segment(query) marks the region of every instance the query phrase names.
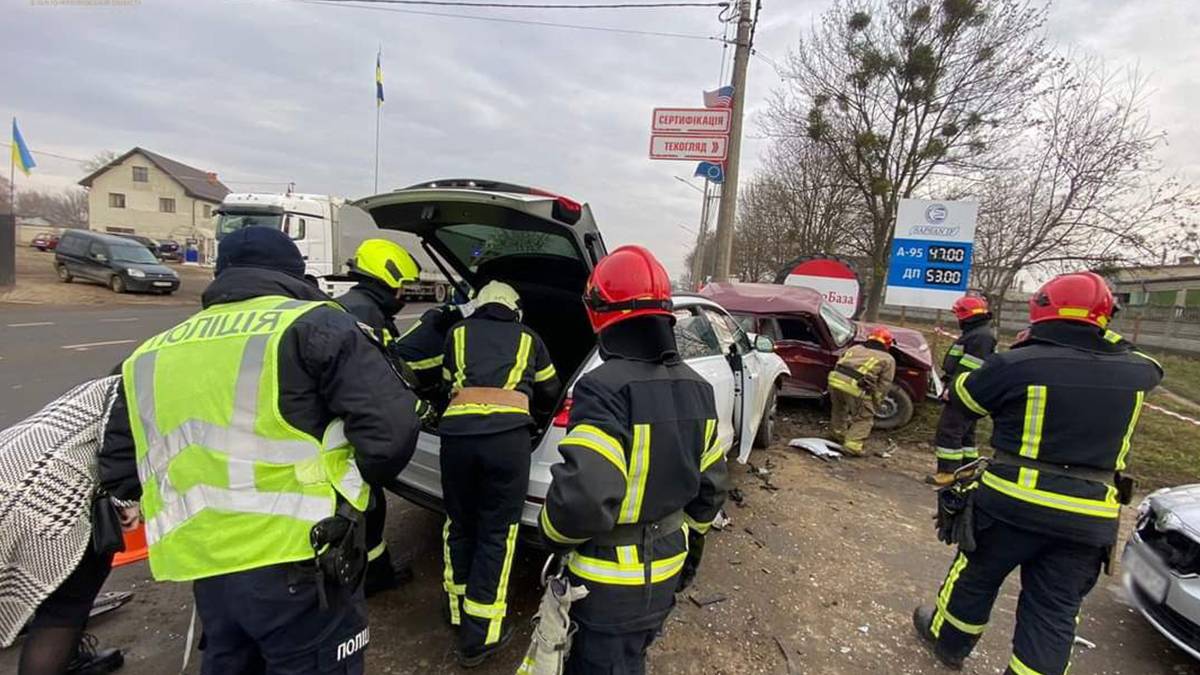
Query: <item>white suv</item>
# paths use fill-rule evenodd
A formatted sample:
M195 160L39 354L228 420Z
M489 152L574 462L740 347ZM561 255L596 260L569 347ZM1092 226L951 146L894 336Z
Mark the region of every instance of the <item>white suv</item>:
M582 300L586 280L593 266L607 251L587 205L543 191L493 181L460 179L427 183L354 201L354 205L367 211L380 228L414 233L450 282L464 292L493 279L507 282L521 293L524 322L540 334L565 385L556 417L536 431L530 478L522 522L534 528L551 479L550 467L561 460L557 447L564 435L573 384L581 374L601 364ZM772 438L777 390L788 370L767 336L750 336L715 302L699 296L681 295L674 297L677 341L683 360L713 385L720 419L718 436L740 462L746 462L752 446L765 447ZM441 510L441 489L438 436L422 432L412 461L389 488L416 504Z

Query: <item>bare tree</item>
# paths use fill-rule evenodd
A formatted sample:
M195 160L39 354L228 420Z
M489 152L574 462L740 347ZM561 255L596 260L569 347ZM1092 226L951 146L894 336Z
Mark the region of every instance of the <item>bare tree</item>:
M857 194L851 184L843 178L835 161L821 145L805 137L776 139L770 146L764 158L763 166L742 190L739 206L734 268L741 279L749 281L771 280L785 263L802 255L829 253L857 254L863 244L864 220Z
M774 94L767 127L774 137L807 136L825 146L857 193L871 228L867 247L872 266L865 318L877 318L889 260L896 206L941 170L978 170L1003 141L1025 125L1024 111L1049 63L1042 33L1046 10L1021 0L838 0L790 57L784 86Z
M111 150L103 150L88 160L80 163L80 167L86 174L90 174L106 166L118 158L120 154Z
M22 216L41 216L55 226L67 228L86 229L88 225L88 196L85 190L69 188L59 193L48 193L32 191L22 191L17 194L18 210Z
M1019 272L1037 267L1047 272L1108 266L1147 259L1157 234L1174 225L1182 228L1186 214L1193 213L1196 201L1191 187L1172 178L1160 178L1156 152L1165 136L1152 128L1145 107L1145 82L1134 73L1117 75L1096 58L1075 59L1049 79L1049 86L1031 108L1034 124L1021 138L1021 150L1012 156L1007 168L983 182L974 258L975 284L991 296L998 297L1010 288Z
M8 178L0 176L0 214L5 214L5 215L13 213L10 202L10 184Z

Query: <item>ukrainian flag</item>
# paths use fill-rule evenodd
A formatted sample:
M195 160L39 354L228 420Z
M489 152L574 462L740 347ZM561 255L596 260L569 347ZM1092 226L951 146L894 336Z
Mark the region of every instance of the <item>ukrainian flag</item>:
M377 60L375 76L376 84L377 102L377 106L381 106L384 101L383 76L381 66L381 51L377 53Z
M14 166L22 171L25 175L29 175L30 171L36 164L19 130L15 116L12 122L11 159Z

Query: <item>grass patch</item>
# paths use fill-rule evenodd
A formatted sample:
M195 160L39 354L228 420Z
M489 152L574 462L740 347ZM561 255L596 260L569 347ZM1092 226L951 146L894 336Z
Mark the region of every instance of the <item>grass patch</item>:
M1148 353L1161 363L1164 369L1165 375L1162 386L1176 394L1200 404L1200 359L1169 353L1158 353L1147 350Z

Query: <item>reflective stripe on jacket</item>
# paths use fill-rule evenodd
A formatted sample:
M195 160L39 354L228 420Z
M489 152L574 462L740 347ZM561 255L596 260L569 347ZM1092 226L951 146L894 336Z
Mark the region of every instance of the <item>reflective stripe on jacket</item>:
M361 510L366 508L370 494L357 469L340 421L330 423L322 439L302 432L285 422L279 410L279 342L287 328L305 313L328 303L297 300L279 296L267 296L212 306L142 344L123 365L124 386L135 450L152 572L158 580L184 581L315 557L308 538L312 525L335 512L338 493Z
M876 402L882 401L891 385L895 374L895 360L888 352L863 345L854 345L845 351L828 377L828 385L830 389L838 390L855 397L869 396Z
M1105 339L1101 331L1087 325L1061 321L1034 324L1030 338L1006 352L993 355L980 369L961 373L951 385L951 401L973 417L993 417L992 447L1026 458L1055 465L1115 472L1125 469L1145 395L1159 383L1163 373L1157 364L1125 342ZM1115 536L1120 507L1114 485L1022 466L996 463L984 475L976 503L1000 519L1022 527L1096 545L1110 544Z

